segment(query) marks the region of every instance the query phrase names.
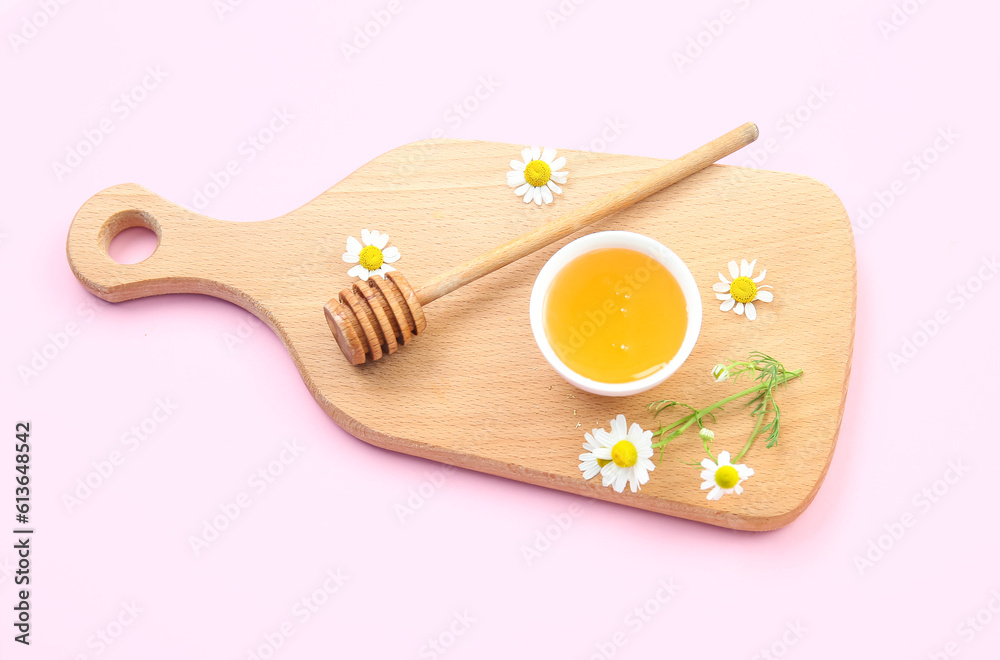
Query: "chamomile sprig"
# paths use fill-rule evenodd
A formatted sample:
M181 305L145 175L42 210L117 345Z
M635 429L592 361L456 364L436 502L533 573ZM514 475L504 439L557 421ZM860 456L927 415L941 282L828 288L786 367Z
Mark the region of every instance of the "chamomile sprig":
M739 461L750 448L758 436L766 433L766 443L769 448L777 443L780 432L781 414L775 399L776 390L802 375L802 370L787 371L784 365L772 357L754 350L746 360L717 365L713 370L713 376L719 383L732 378L734 383L747 380L752 381L752 385L703 408L698 409L688 404L668 399L653 402L647 407L656 417L668 410L682 408L691 411L668 425L661 423L659 429L653 432L653 449L660 449L662 459L664 450L668 444L696 424L700 433L705 427L705 421L716 422L716 412L724 411L724 406L745 397L753 396L745 405L751 409L750 416L757 421L744 447L732 461ZM715 462L716 458L711 451L711 442L713 435L699 433L706 454Z

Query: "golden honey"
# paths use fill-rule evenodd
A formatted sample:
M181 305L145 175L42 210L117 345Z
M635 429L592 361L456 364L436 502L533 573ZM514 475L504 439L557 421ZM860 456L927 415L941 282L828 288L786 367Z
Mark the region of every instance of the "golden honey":
M561 361L578 374L602 383L623 383L638 380L652 374L670 361L678 352L685 336L688 321L685 297L677 280L660 262L640 252L625 248L604 248L585 253L568 262L553 279L547 293L544 306L544 328L550 344Z

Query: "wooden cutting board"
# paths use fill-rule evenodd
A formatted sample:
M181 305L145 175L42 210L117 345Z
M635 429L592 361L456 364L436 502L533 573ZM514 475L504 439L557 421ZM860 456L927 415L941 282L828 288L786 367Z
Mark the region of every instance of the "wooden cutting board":
M852 231L843 205L828 186L799 175L714 165L624 211L436 301L425 309L428 328L407 347L374 363L351 367L341 353L324 318L323 305L350 282L342 256L348 234L360 239L362 227L386 232L403 257L394 265L415 285L614 189L663 164L654 159L563 150L570 179L552 205L525 205L506 184L505 173L524 145L452 140L430 140L405 145L373 160L306 205L269 221L240 223L214 220L172 203L133 183L112 187L89 199L71 222L66 251L74 273L91 293L112 302L165 293L204 293L239 305L265 321L282 339L314 398L339 425L360 439L380 447L551 488L734 529L770 530L792 522L814 498L832 459L845 402L855 328L856 266ZM533 340L528 319L529 292L536 275L551 253L580 234L609 229L633 230L659 240L686 261L700 287L706 315L694 353L674 376L650 392L626 398L604 398L573 389L548 366ZM778 446L768 449L759 441L742 460L757 472L745 484L745 493L708 502L697 469L684 464L705 457L695 434L676 439L639 493L616 493L595 479L585 482L577 465L585 433L620 414L650 430L657 427L645 404L668 397L701 407L736 391L734 383L715 384L709 372L725 359L745 359L751 349L767 353L806 374L778 394L783 426ZM721 311L711 287L730 260L757 259L774 291L774 303L760 303L757 321ZM120 265L108 257L108 244L121 229L146 225L159 236L156 251L140 264ZM739 451L752 427L747 411L738 402L718 417L715 450Z

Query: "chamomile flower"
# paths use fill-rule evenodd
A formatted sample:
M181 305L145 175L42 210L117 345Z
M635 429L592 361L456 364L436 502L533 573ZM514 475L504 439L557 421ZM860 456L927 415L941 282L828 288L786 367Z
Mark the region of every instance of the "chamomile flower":
M541 148L534 146L522 150L521 155L523 160L514 160L510 162L511 171L507 172L507 181L509 186L515 188L515 195L522 196L525 203L533 201L539 205L553 202L553 193L561 194L562 190L558 184L566 184L568 171L559 171L566 163L566 157L556 157L556 149L549 147Z
M704 469L700 476L704 480L701 486L702 490L711 489L707 496L707 500L719 500L723 495L732 493L741 494L743 490L741 483L754 474L753 469L749 468L744 464L732 465L730 461L730 454L727 450L719 453L717 464L709 458L702 459L701 465Z
M584 477L587 481L597 475L605 465L609 463L609 460L599 459L593 453L601 444L589 433L585 433L586 442L582 446L587 451L579 456L581 462L579 467L582 472ZM604 429L594 429L595 434Z
M352 236L347 237L346 252L341 256L345 262L357 264L348 270L348 276L356 276L365 281L376 275L384 279L387 272L396 270L389 264L397 261L401 256L399 250L395 247L387 247L389 235L374 230L362 229L360 242Z
M652 443L652 431L645 431L636 423L628 426L624 415L618 415L611 423L611 432L602 429L593 429L592 434L585 434L587 442L583 447L589 451L580 455L580 467L586 479L593 478L599 470L605 487L610 486L617 492L623 492L625 485L629 485L632 492L637 492L642 485L648 482L650 473L655 467L650 459L653 454Z
M716 382L724 382L728 379L729 375L728 368L723 364L717 364L712 371L712 376Z
M752 278L753 270L757 260L748 263L744 258L738 267L736 260L729 262L729 272L733 280L729 281L720 271L719 276L720 282L714 284L713 289L716 293L717 298L723 301L719 309L724 312L732 310L739 315L745 314L750 321L757 319L757 311L754 301L773 302L773 292L761 290L772 288L768 285L760 285L766 274L766 269L762 270L756 278Z

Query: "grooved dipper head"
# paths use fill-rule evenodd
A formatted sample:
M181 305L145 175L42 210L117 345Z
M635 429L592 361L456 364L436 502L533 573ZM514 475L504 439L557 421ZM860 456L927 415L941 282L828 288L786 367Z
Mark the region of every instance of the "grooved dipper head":
M359 281L341 291L336 298L330 300L324 307L325 316L341 350L349 362L354 365L377 360L387 353L393 353L425 329L426 323L422 308L413 289L397 270L386 274L386 279L375 276L366 281Z

